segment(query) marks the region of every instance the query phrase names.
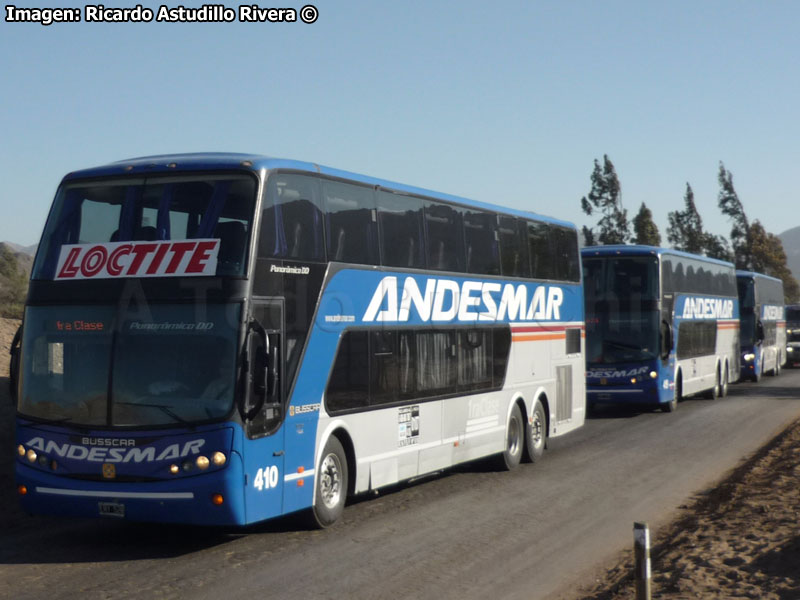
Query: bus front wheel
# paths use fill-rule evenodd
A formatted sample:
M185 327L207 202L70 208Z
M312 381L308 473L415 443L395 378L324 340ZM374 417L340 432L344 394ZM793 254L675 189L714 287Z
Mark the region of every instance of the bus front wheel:
M314 522L319 528L326 528L333 524L343 513L348 487L347 459L341 443L335 436L331 436L328 441L323 451L317 468L314 501L312 511Z

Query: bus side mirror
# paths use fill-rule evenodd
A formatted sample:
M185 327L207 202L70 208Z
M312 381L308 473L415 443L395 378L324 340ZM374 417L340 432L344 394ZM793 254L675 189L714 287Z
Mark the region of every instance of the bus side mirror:
M246 420L252 420L261 410L266 400L268 392L268 370L270 347L269 338L263 326L256 319L251 319L248 325L248 344L247 348L248 360L248 375L250 387L246 394L246 407L243 411Z
M673 334L671 325L666 320L662 320L661 325L661 360L667 360L671 352L673 345Z
M18 389L20 361L21 339L22 326L20 326L17 330L13 338L9 351L10 356L9 373L9 388L12 404L16 405L18 399L17 395Z

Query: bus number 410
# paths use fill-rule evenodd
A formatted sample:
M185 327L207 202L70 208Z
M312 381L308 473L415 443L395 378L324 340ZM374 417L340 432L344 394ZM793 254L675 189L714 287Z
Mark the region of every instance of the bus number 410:
M279 476L278 467L274 466L259 469L254 480L254 486L257 490L261 491L265 489L271 489L277 487Z

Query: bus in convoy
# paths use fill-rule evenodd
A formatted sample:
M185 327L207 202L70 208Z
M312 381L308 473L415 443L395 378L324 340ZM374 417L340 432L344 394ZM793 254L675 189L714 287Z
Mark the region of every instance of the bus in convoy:
M758 382L764 373L777 376L786 359L786 322L784 314L784 298L783 283L780 279L749 271L736 271L741 319L740 333L741 341L741 376Z
M800 304L794 304L785 306L785 316L787 340L786 349L786 365L793 367L800 366Z
M20 503L31 513L114 517L144 521L242 525L305 510L317 526L329 526L340 516L347 497L493 454L503 470L541 458L547 438L572 431L584 424L585 406L583 294L576 227L565 222L306 163L239 154L190 154L133 159L68 174L59 186L35 260L12 381L17 395L16 479Z
M683 397L702 392L712 398L726 395L729 383L738 380L739 316L734 266L729 263L668 249L645 246L597 246L582 249L585 298L587 380L587 403L588 407L603 403L651 404L671 413Z

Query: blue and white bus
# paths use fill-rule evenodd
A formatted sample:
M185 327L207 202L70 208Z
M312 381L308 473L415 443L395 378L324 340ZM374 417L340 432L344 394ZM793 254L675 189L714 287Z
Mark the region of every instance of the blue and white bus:
M758 382L764 373L777 376L786 359L786 322L784 312L784 299L783 282L779 279L762 274L748 271L736 271L741 317L740 333L741 339L741 376Z
M785 306L786 338L786 365L792 367L800 366L800 304L794 304Z
M586 311L587 402L590 407L602 403L650 404L672 413L682 397L703 392L711 398L727 395L728 383L739 379L739 315L734 266L729 263L672 250L646 246L599 246L582 249Z
M114 517L146 521L241 525L307 509L318 526L331 525L342 513L346 498L492 454L504 469L541 458L548 437L568 433L584 424L585 405L583 300L577 230L569 223L306 163L235 154L142 157L68 174L59 186L35 261L18 352L16 477L21 505L31 513Z

